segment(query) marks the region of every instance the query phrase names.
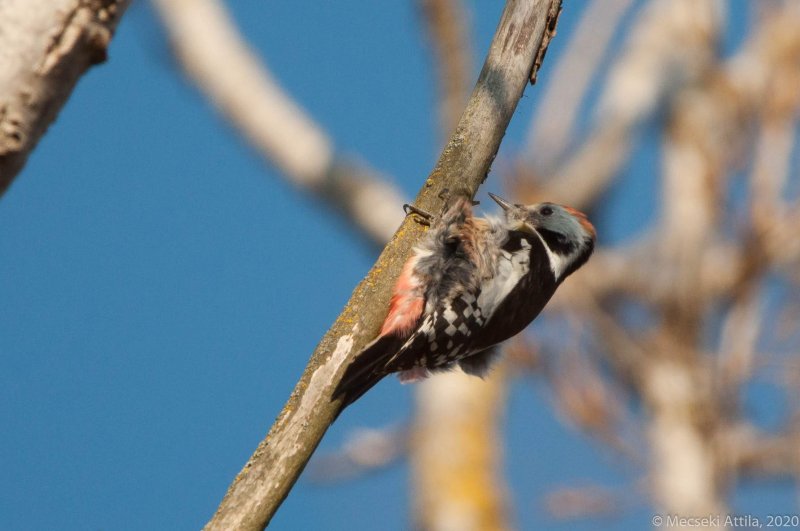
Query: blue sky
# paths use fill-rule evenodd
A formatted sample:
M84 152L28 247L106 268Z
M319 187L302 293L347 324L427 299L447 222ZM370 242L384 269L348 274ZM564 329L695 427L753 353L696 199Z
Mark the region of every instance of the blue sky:
M0 454L0 527L4 529L195 529L202 526L283 405L313 349L377 254L324 206L289 187L246 146L177 72L160 29L148 5L139 3L128 11L112 44L109 61L83 78L67 105L0 204ZM433 81L415 2L366 3L347 0L335 3L228 2L239 25L285 87L333 137L340 148L386 173L410 197L431 169L437 155ZM513 387L509 403L506 458L516 520L523 528L594 529L594 523L554 522L541 516L540 497L554 484L579 484L593 479L624 489L632 471L554 418L546 387L530 381ZM320 487L301 478L273 522L274 529L408 529L408 468L403 463L352 482ZM354 427L387 425L409 418L411 391L388 379L343 415L324 438L320 451L334 450ZM786 512L793 498L787 485L770 484L736 492L740 511ZM483 56L500 14L501 3L472 3L475 52ZM539 90L528 88L499 156L519 146ZM576 4L569 2L539 80L544 81L577 18ZM610 528L641 529L650 520L651 508L635 501L633 510L606 522ZM629 219L608 218L608 232L623 236L649 214L642 208ZM632 167L626 177L642 185ZM484 191L501 189L491 178ZM653 164L646 154L636 165Z

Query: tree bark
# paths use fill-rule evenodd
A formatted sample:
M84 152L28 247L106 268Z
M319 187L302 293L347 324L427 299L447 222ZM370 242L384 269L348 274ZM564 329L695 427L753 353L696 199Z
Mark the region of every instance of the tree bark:
M327 429L340 411L340 404L331 400L331 395L351 357L376 335L387 309L393 285L412 247L423 233L423 227L407 218L382 253L374 267L356 288L345 308L315 350L298 384L269 432L232 484L206 529L264 529L292 487ZM554 31L561 0L508 0L477 83L457 128L416 199L416 207L438 214L444 206L448 190L463 190L474 194L486 176L517 104L543 53L541 46Z
M107 48L120 17L129 4L129 0L3 0L0 4L0 196L4 193L68 98L81 75L90 67L105 60Z

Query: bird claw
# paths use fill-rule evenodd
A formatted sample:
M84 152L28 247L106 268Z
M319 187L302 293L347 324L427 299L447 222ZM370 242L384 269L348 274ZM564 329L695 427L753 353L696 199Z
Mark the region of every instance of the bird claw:
M403 209L406 215L407 216L412 215L416 215L415 220L419 223L426 226L431 226L431 223L434 218L433 215L411 204L404 204Z
M433 221L436 217L436 216L411 204L404 204L403 207L406 216L412 215L416 215L415 221L425 226L431 226ZM461 195L459 194L454 194L447 188L445 188L436 196L446 202L447 204L454 195ZM473 206L477 206L481 202L472 200L470 201Z

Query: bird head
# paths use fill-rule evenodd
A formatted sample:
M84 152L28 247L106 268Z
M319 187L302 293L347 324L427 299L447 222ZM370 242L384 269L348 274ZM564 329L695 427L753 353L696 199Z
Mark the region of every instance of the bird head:
M547 202L530 205L513 204L491 193L490 197L501 206L504 211L510 229L535 234L540 237L548 252L552 271L559 282L583 265L592 254L596 238L595 228L588 220L585 214L569 207Z

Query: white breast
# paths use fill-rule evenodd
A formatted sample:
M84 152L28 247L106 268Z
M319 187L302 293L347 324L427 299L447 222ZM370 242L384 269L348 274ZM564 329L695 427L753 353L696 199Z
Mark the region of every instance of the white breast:
M501 256L497 264L495 276L484 283L478 298L478 305L484 317L488 320L497 308L523 276L527 274L530 269L530 252L531 246L526 240L522 239L520 249L512 253L507 251L501 251Z

